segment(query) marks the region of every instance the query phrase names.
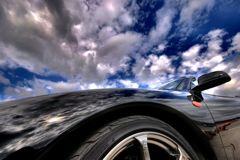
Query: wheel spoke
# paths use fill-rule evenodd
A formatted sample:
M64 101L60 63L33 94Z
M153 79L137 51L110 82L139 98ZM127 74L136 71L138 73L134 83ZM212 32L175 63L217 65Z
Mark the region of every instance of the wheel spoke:
M191 160L191 159L185 152L185 151L180 148L179 149L180 155L179 160Z
M148 146L148 141L147 137L148 139L147 135L143 135L135 137L137 139L141 146L143 158L143 160L151 160Z
M127 159L134 159L142 157L142 160L151 160L151 157L160 159L165 157L173 158L174 156L176 160L191 160L190 156L188 154L184 148L179 144L175 141L169 137L163 134L155 132L142 132L131 135L120 142L105 156L103 160L116 160L123 159L127 157ZM141 150L140 152L139 150L139 146ZM130 150L133 149L135 150Z

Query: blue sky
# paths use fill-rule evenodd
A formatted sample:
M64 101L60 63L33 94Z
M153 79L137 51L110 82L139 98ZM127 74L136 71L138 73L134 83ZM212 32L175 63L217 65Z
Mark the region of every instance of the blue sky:
M232 81L222 86L208 91L209 93L225 95L240 95L240 9L240 0L166 0L131 0L80 0L50 0L30 0L26 1L2 0L0 6L0 101L3 101L51 93L98 88L156 88L167 81L186 75L198 76L205 73L222 69L231 75Z

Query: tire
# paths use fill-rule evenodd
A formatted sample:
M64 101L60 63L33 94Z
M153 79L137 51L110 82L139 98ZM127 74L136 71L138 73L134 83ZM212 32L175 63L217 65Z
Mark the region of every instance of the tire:
M106 160L131 159L142 159L146 160L151 158L151 160L160 159L180 159L184 160L187 159L198 160L200 159L197 154L188 142L173 128L164 122L154 118L143 116L130 116L128 117L122 118L112 122L106 125L100 129L92 135L73 152L68 159L73 160L98 160L102 159Z

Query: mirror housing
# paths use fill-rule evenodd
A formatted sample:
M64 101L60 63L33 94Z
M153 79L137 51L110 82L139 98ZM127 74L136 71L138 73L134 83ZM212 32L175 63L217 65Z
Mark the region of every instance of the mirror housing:
M226 73L222 71L217 71L209 73L203 75L198 78L198 85L191 90L195 92L200 92L214 87L218 86L230 81L231 79L231 77Z

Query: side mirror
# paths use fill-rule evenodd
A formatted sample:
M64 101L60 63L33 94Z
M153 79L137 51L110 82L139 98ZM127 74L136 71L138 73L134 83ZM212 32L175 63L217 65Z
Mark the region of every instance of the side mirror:
M223 84L231 80L231 77L226 73L222 71L216 71L214 72L213 72L206 74L203 75L198 78L198 85L192 89L192 91L199 92L215 87Z

